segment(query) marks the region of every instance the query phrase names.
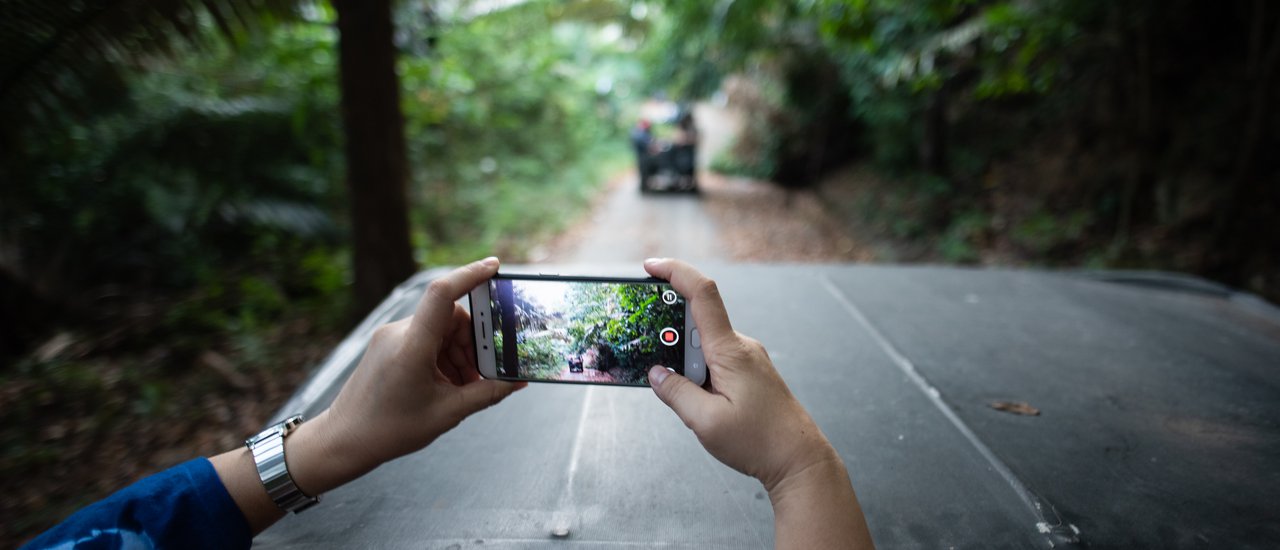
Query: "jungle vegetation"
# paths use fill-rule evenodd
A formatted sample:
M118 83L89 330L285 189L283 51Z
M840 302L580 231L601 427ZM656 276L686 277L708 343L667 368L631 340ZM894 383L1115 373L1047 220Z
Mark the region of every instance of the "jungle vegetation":
M191 455L227 449L263 421L350 325L414 271L494 254L519 262L584 208L606 178L626 163L627 104L655 92L686 102L721 95L749 121L731 154L715 160L719 170L817 191L885 261L942 261L968 264L1163 269L1189 272L1275 299L1280 296L1280 140L1280 6L1266 0L1101 2L1085 0L543 0L502 2L403 0L0 0L0 473L0 545L13 545L133 478ZM620 347L639 338L594 322L577 327ZM140 443L159 451L136 457Z
M1280 135L1270 129L1280 127L1280 6L1264 0L1099 2L1084 0L757 0L687 2L665 1L656 39L649 42L647 65L674 95L703 96L721 88L751 117L734 153L717 160L716 168L797 187L815 187L835 203L860 237L882 242L881 260L1071 267L1160 269L1193 273L1276 300L1280 293L1280 178Z

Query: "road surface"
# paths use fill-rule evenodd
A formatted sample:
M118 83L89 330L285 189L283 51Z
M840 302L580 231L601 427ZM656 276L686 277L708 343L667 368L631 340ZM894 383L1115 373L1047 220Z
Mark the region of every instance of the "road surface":
M577 228L582 239L568 246L569 250L552 257L552 262L576 264L634 262L650 257L677 257L701 263L725 261L728 257L717 227L699 196L688 194L640 194L634 173L630 173L619 183L607 191L608 195L586 222L587 228Z

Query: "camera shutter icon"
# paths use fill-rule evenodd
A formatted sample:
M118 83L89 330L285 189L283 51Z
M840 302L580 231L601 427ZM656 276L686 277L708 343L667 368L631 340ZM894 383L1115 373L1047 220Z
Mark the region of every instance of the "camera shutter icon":
M679 340L679 333L673 328L668 327L660 330L660 339L663 344L669 346L674 346Z

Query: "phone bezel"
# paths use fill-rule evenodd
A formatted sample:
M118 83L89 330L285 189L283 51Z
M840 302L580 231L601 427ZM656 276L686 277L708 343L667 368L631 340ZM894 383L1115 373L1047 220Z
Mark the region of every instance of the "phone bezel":
M648 384L624 384L560 380L527 380L519 378L498 377L492 343L493 319L488 279L468 294L473 327L473 344L477 368L481 376L487 379L567 384L578 384L631 387L648 387ZM693 346L693 333L696 329L689 300L685 298L685 325L682 336L685 354L684 375L696 384L703 385L707 378L706 364L701 348ZM500 273L492 279L562 281L567 282L669 284L666 280L652 277L636 278L551 275L537 274L510 274Z

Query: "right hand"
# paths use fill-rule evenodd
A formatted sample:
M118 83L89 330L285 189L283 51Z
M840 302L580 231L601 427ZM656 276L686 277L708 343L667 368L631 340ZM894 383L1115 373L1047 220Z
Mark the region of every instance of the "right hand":
M822 462L840 462L839 457L807 412L791 393L775 368L761 342L733 331L716 283L686 263L668 258L645 261L645 268L651 275L666 280L689 301L695 323L698 328L711 383L709 392L685 377L656 366L649 371L649 381L658 397L672 409L712 455L726 465L760 480L770 492L786 479Z
M334 461L345 453L369 468L423 448L469 416L502 400L526 384L481 379L476 368L472 323L469 313L456 301L498 273L498 258L488 258L456 269L432 281L420 300L413 316L383 326L376 330L358 366L344 385L327 413L334 427L337 452L327 458Z

